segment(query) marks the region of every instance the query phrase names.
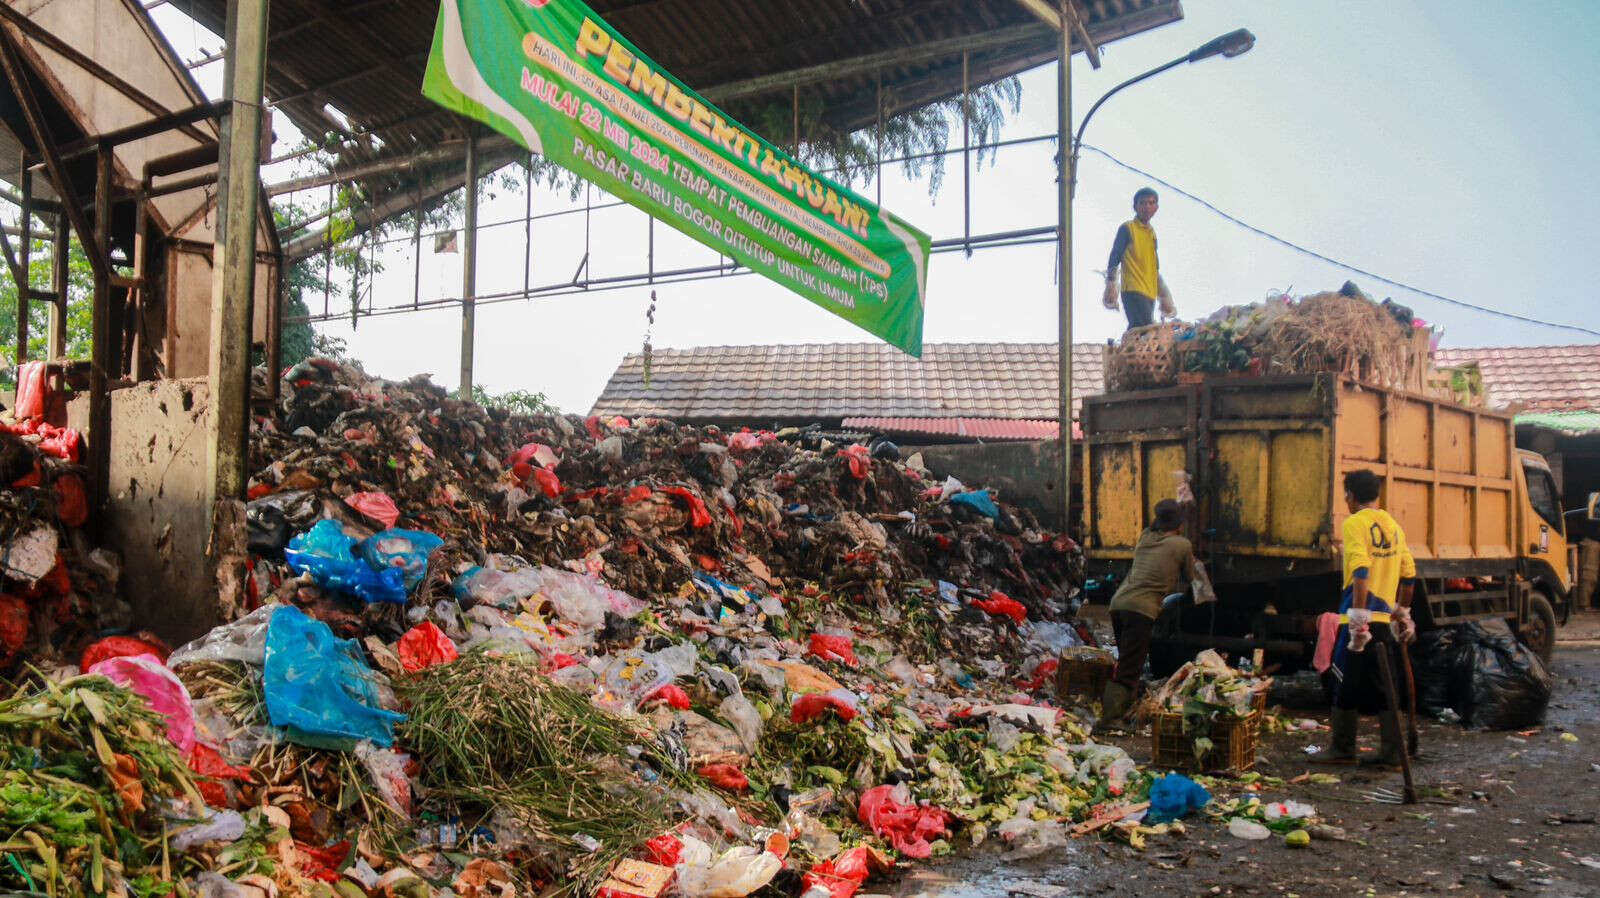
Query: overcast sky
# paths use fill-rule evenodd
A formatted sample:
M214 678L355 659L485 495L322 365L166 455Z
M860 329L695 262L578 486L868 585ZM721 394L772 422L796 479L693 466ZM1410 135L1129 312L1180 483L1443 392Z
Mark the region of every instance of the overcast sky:
M1246 56L1184 65L1124 92L1098 112L1085 140L1271 234L1391 279L1475 305L1599 329L1588 255L1600 240L1594 212L1600 190L1591 168L1600 155L1600 58L1590 43L1600 31L1600 4L1577 1L1478 5L1469 13L1457 2L1186 0L1186 20L1108 46L1100 71L1074 57L1075 114L1115 84L1236 27L1250 27L1258 43ZM1349 277L1376 296L1392 296L1445 330L1445 346L1534 345L1595 341L1582 334L1507 321L1373 281L1273 243L1218 216L1195 201L1159 187L1161 268L1185 317L1202 317L1222 305L1254 301L1278 289L1304 293L1335 289ZM491 390L541 390L566 411L586 412L623 356L644 343L648 289L629 289L484 306L478 314L477 379ZM1047 245L934 256L928 279L925 342L1053 341L1056 336L1055 250ZM659 286L655 347L871 340L868 334L758 276ZM1131 194L1148 180L1087 152L1080 165L1074 233L1075 339L1100 341L1121 333L1122 316L1100 308L1101 274L1115 227L1130 216ZM447 387L457 383L461 313L451 309L328 325L373 372L397 378L428 371ZM975 234L1054 223L1052 144L1003 150L973 178ZM884 179L884 206L938 238L961 234L961 161L954 157L939 196L895 173ZM644 271L647 230L642 213L617 208L594 214L588 235L593 277ZM534 223L533 284L569 280L585 252L584 220L572 215ZM479 293L520 289L524 279L521 220L482 235ZM1048 133L1055 129L1056 72L1053 64L1023 75L1023 109L1007 126L1006 138ZM406 242L389 249L377 288L379 306L411 300L413 257ZM423 244L422 298L460 295L460 259ZM660 225L655 229L657 269L711 263L715 255ZM190 58L220 42L174 14L171 3L155 12L182 55ZM521 218L525 199L517 191L484 201L484 222ZM536 213L567 207L566 199L534 190ZM216 91L220 65L198 72L207 90Z

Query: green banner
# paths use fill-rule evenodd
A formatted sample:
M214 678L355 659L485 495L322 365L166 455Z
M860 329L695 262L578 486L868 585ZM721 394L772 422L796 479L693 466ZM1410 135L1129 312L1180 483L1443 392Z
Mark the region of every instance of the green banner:
M930 242L928 236L832 181L805 169L783 152L706 102L646 57L578 0L443 0L423 87L424 95L447 108L484 123L680 231L915 356L920 356L924 298Z

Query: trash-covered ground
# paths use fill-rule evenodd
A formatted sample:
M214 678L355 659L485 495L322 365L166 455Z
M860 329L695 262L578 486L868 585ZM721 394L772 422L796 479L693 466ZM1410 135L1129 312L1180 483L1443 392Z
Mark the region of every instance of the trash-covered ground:
M1284 896L1522 895L1587 896L1600 892L1600 677L1600 615L1579 616L1563 630L1552 666L1556 686L1542 726L1510 731L1471 730L1425 717L1419 721L1422 758L1414 770L1421 803L1409 806L1374 801L1368 794L1402 787L1399 773L1314 765L1304 749L1327 741L1326 728L1264 735L1256 781L1207 780L1218 801L1230 801L1255 789L1263 802L1294 801L1312 805L1326 824L1340 828L1350 841L1313 840L1306 849L1292 849L1280 838L1252 841L1232 836L1225 818L1190 818L1185 835L1151 839L1143 852L1113 841L1079 841L1064 849L1022 860L995 850L916 870L878 890L903 898L997 898L1009 895L1055 898L1096 895L1239 895ZM1277 680L1270 700L1290 719L1308 718L1327 724L1319 685L1305 676ZM1150 755L1148 735L1113 739L1142 764ZM1362 719L1362 748L1376 748L1376 721ZM1318 775L1338 777L1338 783L1287 782Z
M1215 768L1243 726L1265 741L1250 773L1185 777L1151 765L1149 735L1091 740L1092 708L1053 690L1094 635L1072 616L1081 561L1074 546L983 489L941 482L891 447L807 445L793 434L729 433L656 421L510 417L450 398L425 381L384 382L319 361L295 369L280 417L257 422L247 521L252 554L248 614L176 650L118 629L108 584L72 573L115 561L49 516L69 594L106 598L109 614L31 636L13 676L23 687L0 705L1 888L53 895L369 898L505 898L536 895L833 898L912 887L945 862L981 891L995 869L1046 871L1026 888L1121 889L1148 864L1162 894L1237 879L1236 890L1265 889L1281 869L1304 895L1332 881L1314 858L1339 858L1409 812L1359 797L1393 776L1309 767L1303 747L1325 735L1300 712L1262 711L1261 681L1204 656L1155 693L1183 743L1169 766ZM1513 806L1481 767L1443 768L1427 796L1465 806L1462 817ZM1486 633L1450 642L1449 665L1509 667L1517 653ZM1593 744L1574 718L1514 737L1553 752ZM1430 725L1444 765L1481 737ZM21 472L6 500L27 509L33 486ZM1585 827L1581 798L1560 825ZM36 459L31 445L6 443L18 458ZM32 618L53 606L24 596ZM1503 693L1472 688L1452 702Z

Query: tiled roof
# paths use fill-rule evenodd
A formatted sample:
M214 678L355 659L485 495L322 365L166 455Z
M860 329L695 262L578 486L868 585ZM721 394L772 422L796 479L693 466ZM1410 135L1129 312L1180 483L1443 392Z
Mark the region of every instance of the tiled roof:
M1518 414L1515 419L1515 424L1544 428L1575 436L1584 436L1600 432L1600 411L1582 410L1580 411L1558 411L1536 412Z
M956 417L936 418L875 417L855 417L843 419L842 425L847 428L858 428L884 433L926 434L988 440L1028 440L1055 439L1058 434L1057 422L1053 420L1023 419L1011 420L988 418Z
M1435 353L1435 365L1453 366L1475 361L1479 364L1491 404L1499 409L1514 406L1531 411L1600 410L1600 344L1562 346L1441 349Z
M919 360L883 343L837 343L833 344L717 346L658 350L653 353L650 386L645 388L642 354L629 354L618 367L592 409L593 414L630 416L651 415L686 421L836 419L863 417L1053 419L1057 412L1057 348L1055 343L1000 343L926 344ZM1104 391L1103 344L1090 343L1073 346L1074 397Z

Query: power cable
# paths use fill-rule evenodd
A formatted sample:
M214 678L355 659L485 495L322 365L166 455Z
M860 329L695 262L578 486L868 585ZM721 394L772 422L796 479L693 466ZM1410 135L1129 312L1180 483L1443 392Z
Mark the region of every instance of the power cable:
M1599 337L1600 331L1574 325L1548 321L1485 307L1452 298L1389 278L1309 249L1242 220L1220 209L1205 199L1155 175L1123 161L1101 149L1087 144L1080 144L1080 149L1091 151L1123 169L1135 173L1195 202L1228 221L1270 241L1305 255L1357 274L1400 289L1454 306L1515 321Z

